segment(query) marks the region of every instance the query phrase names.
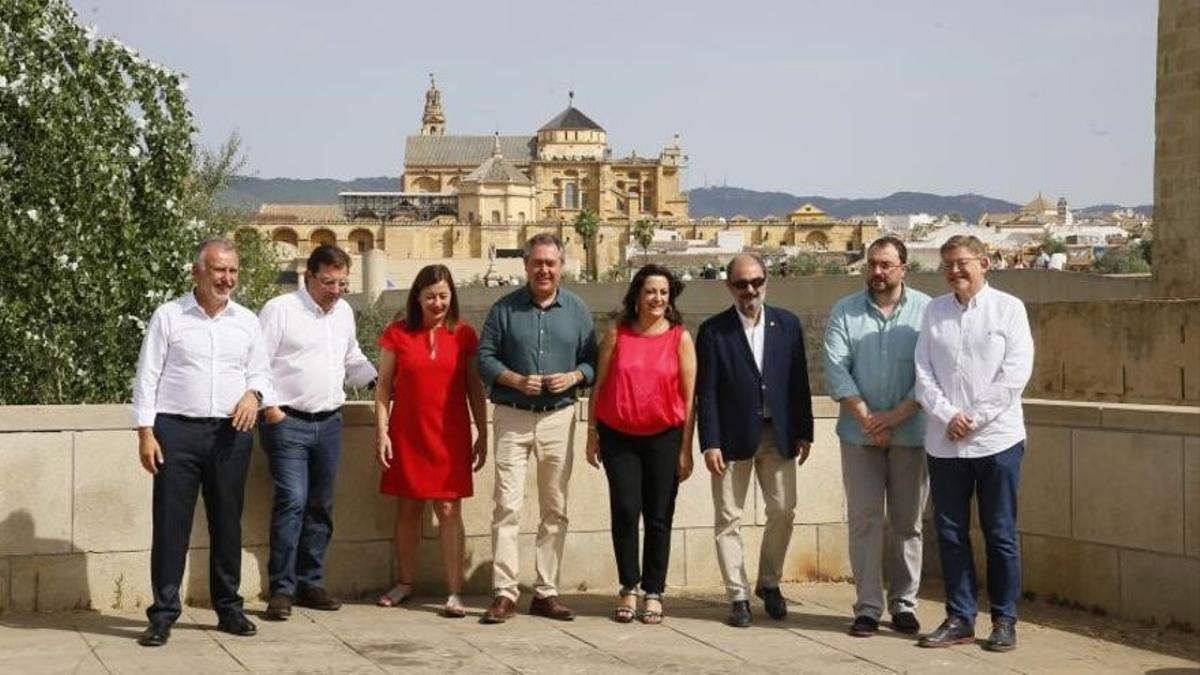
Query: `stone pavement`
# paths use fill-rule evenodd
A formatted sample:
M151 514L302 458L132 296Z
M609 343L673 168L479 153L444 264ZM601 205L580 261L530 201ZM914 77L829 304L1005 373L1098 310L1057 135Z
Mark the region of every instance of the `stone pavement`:
M5 615L0 621L0 673L112 673L141 672L202 674L211 672L374 673L740 673L1010 672L1165 673L1200 672L1194 634L1167 632L1165 641L1143 649L1091 636L1113 632L1118 623L1079 613L1080 625L1063 630L1046 626L1064 621L1029 619L1019 625L1019 649L1007 654L993 654L973 645L941 650L917 649L912 638L883 630L877 638L857 639L845 635L853 590L846 584L786 585L791 613L785 622L770 621L755 602L755 626L738 630L721 624L727 610L718 590L683 592L667 598L667 620L662 626L618 625L607 618L613 600L606 594L582 593L565 598L581 613L575 622L563 623L522 615L502 626L479 625L476 618L486 603L485 597L468 598L473 616L462 621L440 618L433 597L401 609L381 609L365 603L348 604L338 613L298 610L288 623L258 622L259 636L241 639L212 630L216 616L208 610L187 607L166 648L140 648L134 641L144 626L143 615L132 612L70 612ZM941 604L928 600L917 612L924 627L932 629L941 618ZM981 637L991 628L982 616L977 627ZM250 615L261 613L262 602L249 604Z

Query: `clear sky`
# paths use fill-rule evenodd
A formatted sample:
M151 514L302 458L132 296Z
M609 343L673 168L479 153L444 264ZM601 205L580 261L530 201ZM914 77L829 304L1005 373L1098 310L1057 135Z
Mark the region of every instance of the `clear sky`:
M624 3L331 0L70 0L83 21L139 50L143 55L189 76L189 94L203 143L214 146L236 130L244 140L251 173L261 177L346 178L401 174L405 135L417 133L429 71L438 74L450 133L532 133L566 106L568 90L576 90L576 106L606 128L614 154L654 155L678 132L690 159L686 187L716 184L835 197L879 197L902 189L947 194L973 192L1024 203L1040 192L1081 206L1101 202L1144 204L1152 200L1157 1L1151 0L772 0L654 0Z

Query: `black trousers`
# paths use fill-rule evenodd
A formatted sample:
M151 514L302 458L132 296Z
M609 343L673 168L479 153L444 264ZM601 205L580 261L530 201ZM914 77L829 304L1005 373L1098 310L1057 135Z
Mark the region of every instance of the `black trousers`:
M146 613L151 622L174 622L181 613L180 591L198 492L203 491L210 538L209 577L211 603L220 618L242 613L243 600L239 594L241 562L241 519L244 501L244 492L252 442L251 433L235 431L229 418L189 418L158 414L153 430L162 450L164 461L153 480L153 536L151 558L151 575L154 601Z
M647 436L627 435L598 422L599 448L609 487L612 535L620 583L624 589L635 589L640 585L645 594L660 595L664 592L670 553L671 530L678 488L677 468L682 432L682 428L672 428L658 434ZM639 548L638 535L639 517L644 523L644 549L640 572L638 557Z

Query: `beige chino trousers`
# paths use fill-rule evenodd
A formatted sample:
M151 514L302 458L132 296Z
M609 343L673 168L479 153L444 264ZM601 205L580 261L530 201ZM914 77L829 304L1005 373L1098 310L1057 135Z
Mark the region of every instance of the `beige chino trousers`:
M560 566L568 527L567 506L568 484L572 467L575 424L575 405L548 412L525 411L502 405L495 405L493 416L493 427L495 435L495 462L494 509L492 526L493 584L495 595L502 595L514 601L518 599L519 552L518 537L529 456L536 460L540 520L535 542L535 595L542 598L557 595Z
M754 457L750 459L727 462L724 476L711 475L714 506L714 533L717 556L730 602L749 600L751 591L746 570L743 543L740 528L752 471L756 476L763 495L767 522L763 531L756 587L774 588L779 586L786 554L792 536L794 515L797 502L796 460L780 456L770 429L764 428L760 444Z

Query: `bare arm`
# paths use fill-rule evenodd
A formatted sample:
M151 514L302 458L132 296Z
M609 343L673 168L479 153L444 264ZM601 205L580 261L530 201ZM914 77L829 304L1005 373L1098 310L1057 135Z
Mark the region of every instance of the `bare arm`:
M588 463L597 468L600 464L597 422L595 415L596 400L606 380L616 342L616 328L613 328L604 338L599 348L597 363L596 377L589 400L587 440L586 455Z
M392 456L388 425L393 392L393 380L396 368L396 356L394 351L386 348L380 348L379 376L375 392L375 404L376 448L379 462L385 467L389 467Z
M694 404L697 363L695 345L689 333L685 329L680 338L678 353L680 368L680 391L685 407L685 419L682 436L677 473L680 483L691 475L694 461L692 454L693 435L695 424L695 408Z
M488 430L486 416L486 406L483 383L480 376L476 359L472 358L468 360L467 383L467 392L468 402L477 432L476 439L473 446L472 458L473 470L477 471L482 468L486 460L488 443Z

